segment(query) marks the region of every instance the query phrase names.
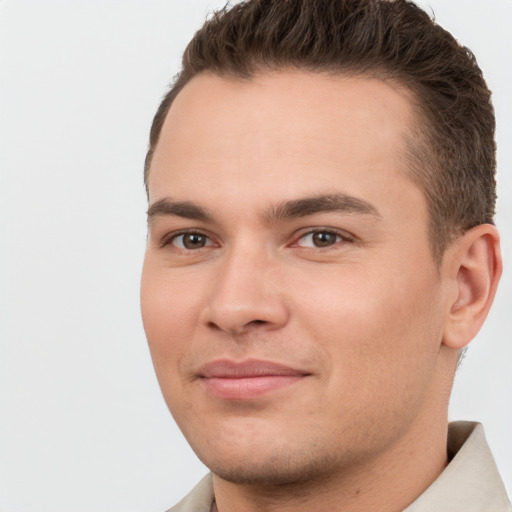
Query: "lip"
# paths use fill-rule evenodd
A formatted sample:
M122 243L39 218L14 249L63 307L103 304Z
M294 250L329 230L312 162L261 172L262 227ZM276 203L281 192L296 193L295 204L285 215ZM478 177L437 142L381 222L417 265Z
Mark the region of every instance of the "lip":
M207 391L215 397L227 400L249 400L258 398L292 385L310 375L308 372L270 361L254 360L248 360L239 362L223 359L210 362L200 368L198 375Z

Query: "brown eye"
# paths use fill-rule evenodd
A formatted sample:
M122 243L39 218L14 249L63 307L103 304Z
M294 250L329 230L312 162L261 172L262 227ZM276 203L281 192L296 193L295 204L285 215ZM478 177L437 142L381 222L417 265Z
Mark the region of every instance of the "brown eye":
M306 234L299 240L297 244L301 247L326 248L334 245L339 242L343 241L343 237L337 233L329 231L324 231L318 230Z
M317 247L326 247L334 244L339 240L339 236L333 233L327 232L318 232L312 234L312 240L313 244Z
M172 244L177 247L183 249L191 250L198 249L211 245L211 243L208 237L200 233L185 233L177 236L172 240Z

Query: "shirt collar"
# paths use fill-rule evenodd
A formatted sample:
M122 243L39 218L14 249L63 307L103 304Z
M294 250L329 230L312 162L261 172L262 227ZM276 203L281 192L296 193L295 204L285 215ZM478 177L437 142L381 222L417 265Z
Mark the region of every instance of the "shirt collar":
M482 425L478 423L464 422L450 423L448 439L448 454L453 457L447 467L429 488L403 512L431 512L435 510L441 512L481 512L485 511L502 512L508 512L512 511L505 489L485 438Z

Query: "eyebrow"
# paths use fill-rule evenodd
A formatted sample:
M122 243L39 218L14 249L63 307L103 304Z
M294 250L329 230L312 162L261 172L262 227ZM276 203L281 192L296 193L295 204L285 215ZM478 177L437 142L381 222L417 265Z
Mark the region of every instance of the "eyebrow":
M356 214L371 215L381 219L381 217L377 209L371 204L361 199L341 193L331 194L313 196L284 202L273 207L266 212L265 217L268 222L273 223L288 219L300 218L316 214L333 212L347 214Z
M194 220L205 221L213 221L213 216L208 211L208 210L190 201L173 201L171 198L167 197L157 201L150 206L147 212L148 224L150 224L155 218L163 216L175 216Z
M380 218L380 214L374 206L361 199L341 193L311 196L283 202L273 206L264 212L263 217L266 222L273 223L295 218L300 218L322 213L334 212L338 213L371 215ZM214 216L205 208L191 201L174 201L169 196L157 201L150 206L147 212L148 225L157 217L164 216L174 216L206 222L214 222Z

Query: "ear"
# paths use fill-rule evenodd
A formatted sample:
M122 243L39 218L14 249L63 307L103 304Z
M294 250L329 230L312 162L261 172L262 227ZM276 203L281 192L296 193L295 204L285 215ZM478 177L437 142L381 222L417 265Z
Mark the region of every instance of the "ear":
M461 349L473 339L480 329L491 307L502 271L502 263L498 230L491 224L482 224L466 232L446 253L447 259L443 263L449 275L452 290L447 319L444 330L443 343L448 347L455 349Z

